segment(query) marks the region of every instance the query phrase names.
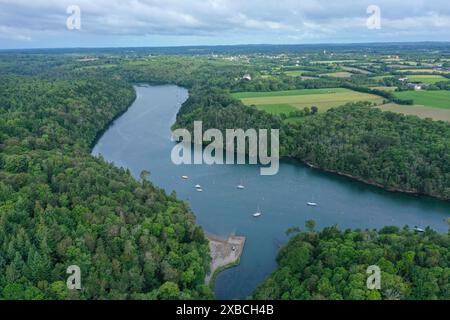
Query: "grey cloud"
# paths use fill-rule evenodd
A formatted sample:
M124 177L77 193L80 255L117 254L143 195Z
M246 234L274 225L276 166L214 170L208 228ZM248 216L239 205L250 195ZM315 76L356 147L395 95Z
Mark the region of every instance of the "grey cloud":
M239 35L261 39L267 39L268 44L272 39L301 40L311 39L329 41L334 38L347 39L390 37L394 34L425 37L425 34L447 36L450 23L450 7L447 0L411 0L407 2L399 0L343 0L337 1L321 0L194 0L34 0L0 0L0 39L28 40L45 35L60 35L65 32L66 8L70 5L79 5L82 11L82 33L94 36L150 36L154 35L167 36L197 36L220 37L225 41L227 37ZM373 3L382 9L383 29L376 32L365 29L366 8Z

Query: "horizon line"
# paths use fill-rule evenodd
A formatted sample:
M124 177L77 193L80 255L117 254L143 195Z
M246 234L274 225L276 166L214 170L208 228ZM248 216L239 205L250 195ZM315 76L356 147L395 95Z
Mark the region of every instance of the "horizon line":
M0 48L0 51L18 51L22 50L26 51L39 50L83 50L90 49L92 50L99 49L103 50L108 49L154 49L177 48L207 48L230 47L237 47L276 46L288 47L289 46L327 46L334 45L338 46L361 45L381 45L422 44L450 44L450 40L419 40L417 41L395 41L355 42L334 42L312 43L287 43L283 44L271 43L265 43L253 44L249 43L235 44L218 44L180 45L156 46L107 46L101 47L89 46L59 47L39 47L17 48Z

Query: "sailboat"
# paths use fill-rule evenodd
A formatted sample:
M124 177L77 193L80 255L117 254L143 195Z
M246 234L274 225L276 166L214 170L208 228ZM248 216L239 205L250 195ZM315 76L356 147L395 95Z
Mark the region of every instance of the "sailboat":
M260 209L259 206L257 212L253 214L253 217L257 218L261 216L262 214Z
M315 207L319 205L315 202L314 201L314 196L312 197L313 201L309 202L307 202L307 205L313 207Z

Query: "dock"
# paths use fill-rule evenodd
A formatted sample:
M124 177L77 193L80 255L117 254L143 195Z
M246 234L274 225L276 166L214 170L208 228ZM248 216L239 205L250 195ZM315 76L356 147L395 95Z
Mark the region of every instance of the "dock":
M238 265L243 252L246 239L245 237L232 235L227 238L226 240L219 237L207 234L206 236L207 240L208 238L211 257L212 259L210 268L210 272L205 279L205 284L212 285L217 274L224 270Z

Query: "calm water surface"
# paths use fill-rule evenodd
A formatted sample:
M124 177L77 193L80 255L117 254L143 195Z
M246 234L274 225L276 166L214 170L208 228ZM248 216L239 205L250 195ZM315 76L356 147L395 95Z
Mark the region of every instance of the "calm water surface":
M170 128L181 105L188 97L187 90L174 86L136 86L137 99L130 109L112 125L99 141L93 151L94 155L102 155L106 160L130 169L136 178L143 169L151 171L151 181L168 192L175 190L179 198L190 202L199 223L207 232L225 237L232 233L247 236L247 242L240 266L221 273L217 278L215 292L219 299L238 299L247 297L258 284L276 268L276 255L280 245L286 242L285 230L294 226L303 227L306 220L315 219L319 228L336 224L343 228L379 228L386 225L431 227L441 232L446 232L448 228L446 220L450 215L450 203L435 200L388 192L345 178L323 173L292 161L282 161L278 175L268 177L260 176L259 167L247 165L197 166L174 166L170 157L174 143L171 139ZM257 220L251 216L259 205L264 215ZM199 193L193 188L197 184L203 185L204 193ZM319 206L314 208L306 205L310 201L318 202ZM246 186L246 190L239 190L235 187L242 182ZM181 180L182 175L190 176L189 180Z

